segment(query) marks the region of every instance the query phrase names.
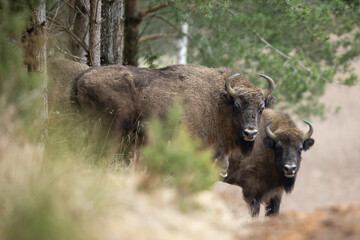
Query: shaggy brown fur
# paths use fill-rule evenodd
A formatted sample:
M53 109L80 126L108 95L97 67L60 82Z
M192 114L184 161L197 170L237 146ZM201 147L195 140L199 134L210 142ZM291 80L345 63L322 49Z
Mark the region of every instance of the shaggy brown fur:
M203 140L205 145L215 147L218 156L228 153L233 149L240 148L244 154L251 151L254 142L244 142L243 131L244 127L250 126L257 129L262 111L265 106L271 105L275 102L274 97L269 96L265 100L263 90L255 86L242 75L235 77L231 84L236 93L236 97L231 97L225 90L225 80L236 72L232 70L223 68L210 68L194 65L175 65L160 69L149 69L130 66L113 65L90 69L77 79L73 92L76 99L82 109L95 109L106 113L113 120L112 124L117 132L125 134L132 130L139 120L143 121L154 115L162 118L166 116L169 107L175 98L181 98L185 114L183 121L191 134Z
M76 77L89 68L87 65L64 59L56 59L49 62L48 66L49 80L49 87L48 85L49 93L49 110L53 112L57 111L61 113L67 112L71 112L71 105L69 102L69 97Z
M242 187L245 201L249 204L251 215L256 217L259 213L260 207L260 203L264 203L266 207L266 216L278 214L282 195L284 191L290 193L293 188L296 178L296 174L292 177L286 177L284 173L284 168L285 164L293 164L297 167L296 172L300 168L301 154L302 150L307 150L314 144L314 140L310 138L304 141L303 138L303 132L297 128L295 124L288 114L271 110L265 110L262 117L260 125L260 134L255 144L253 152L249 156L242 158L233 154L230 158L229 176L223 181ZM271 119L270 129L276 136L275 140L268 137L265 130L265 126Z

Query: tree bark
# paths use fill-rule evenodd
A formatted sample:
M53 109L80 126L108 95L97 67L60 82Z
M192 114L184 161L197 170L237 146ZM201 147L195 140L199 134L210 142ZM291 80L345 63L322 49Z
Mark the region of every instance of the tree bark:
M25 63L27 66L29 72L36 72L41 73L43 92L43 102L44 106L43 113L43 120L45 121L48 117L48 112L47 79L47 56L46 52L47 46L47 28L46 9L46 5L45 0L42 0L39 5L34 8L32 14L32 25L30 29L25 33L23 39L23 43L25 54Z
M139 11L139 0L125 0L125 31L124 54L124 64L129 65L138 66L138 58L137 54L138 50L139 28L142 19L141 14Z
M71 0L69 3L70 7L69 12L69 25L72 26L74 34L85 44L83 45L89 46L89 20L90 4L90 0ZM72 55L77 56L83 60L78 61L82 63L87 63L87 52L78 42L71 38L70 39L69 47Z
M101 0L90 0L90 29L89 50L89 60L90 66L100 66L100 58L101 52L100 54L101 46Z
M124 0L103 0L102 11L102 21L101 32L101 65L118 64L123 64L124 33Z
M45 1L43 1L33 10L32 21L32 25L30 29L28 29L23 38L23 43L25 50L25 63L27 66L29 72L37 72L46 73L46 47L47 43L46 12L46 8Z

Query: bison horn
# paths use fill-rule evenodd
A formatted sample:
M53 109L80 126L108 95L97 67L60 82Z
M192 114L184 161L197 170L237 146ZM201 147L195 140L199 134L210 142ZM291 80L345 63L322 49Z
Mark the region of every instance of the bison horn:
M274 81L269 77L263 74L260 74L261 77L265 78L268 82L269 85L267 90L264 91L264 96L265 98L270 95L273 90L275 86Z
M267 136L274 140L275 140L276 136L270 129L269 125L271 124L272 120L271 120L266 124L265 129Z
M312 136L314 130L312 124L309 122L305 120L304 121L309 127L309 128L308 132L303 135L303 139L304 141L308 139Z
M235 97L235 91L230 85L231 81L236 77L240 75L241 74L238 73L234 74L227 79L225 83L225 89L229 94L230 96Z

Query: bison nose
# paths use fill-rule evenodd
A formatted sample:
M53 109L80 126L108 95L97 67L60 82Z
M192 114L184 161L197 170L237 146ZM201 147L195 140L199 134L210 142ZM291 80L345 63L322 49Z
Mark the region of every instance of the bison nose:
M297 166L293 164L285 164L283 168L285 176L290 178L295 176L296 170L297 170Z
M259 132L255 129L247 128L243 130L243 134L245 142L246 141L254 141L257 135L257 132Z

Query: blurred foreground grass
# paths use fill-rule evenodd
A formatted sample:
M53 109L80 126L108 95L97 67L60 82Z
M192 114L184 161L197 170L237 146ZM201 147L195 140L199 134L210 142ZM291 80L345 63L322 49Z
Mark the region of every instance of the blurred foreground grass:
M116 141L99 127L96 122L79 115L51 115L49 124L46 144L28 137L24 128L31 128L31 125L24 125L15 113L5 112L0 119L0 173L0 239L107 239L106 235L113 231L102 233L101 225L105 228L111 228L113 223L108 223L109 214L116 214L114 221L123 224L122 214L134 215L127 212L147 212L148 202L157 201L160 205L166 203L174 209L190 209L192 202L191 198L194 194L210 188L217 179L218 175L209 151L201 149L199 142L194 142L179 123L180 112L178 107L171 110L167 121L163 122L155 119L148 125L149 143L142 152L141 147L136 148L129 142L125 143ZM128 149L127 155L122 144L126 144ZM136 161L136 164L128 166L131 161ZM131 233L122 232L124 237ZM142 220L134 219L140 224Z

